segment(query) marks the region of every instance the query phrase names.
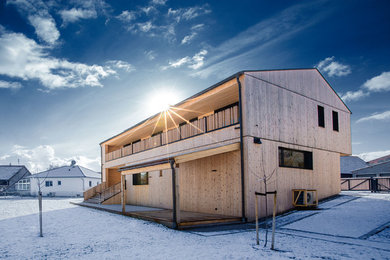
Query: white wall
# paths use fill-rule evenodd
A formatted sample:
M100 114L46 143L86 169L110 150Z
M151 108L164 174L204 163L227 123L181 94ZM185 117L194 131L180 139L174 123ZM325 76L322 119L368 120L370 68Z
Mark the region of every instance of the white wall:
M41 178L39 182L43 182L41 185L42 196L78 196L83 197L83 192L100 183L100 179L92 178L47 178L44 180ZM38 184L38 179L34 178L31 178L31 195L35 196L38 195L38 187L37 182ZM45 185L46 181L53 181L53 186L46 187ZM92 183L92 187L89 186L89 181L93 182ZM58 181L61 181L61 185L58 185Z

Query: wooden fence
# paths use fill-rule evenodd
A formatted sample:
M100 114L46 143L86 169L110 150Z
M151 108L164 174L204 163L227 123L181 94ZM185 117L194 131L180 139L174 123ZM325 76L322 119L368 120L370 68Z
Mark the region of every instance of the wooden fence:
M341 190L344 191L367 191L376 192L385 191L390 192L390 177L358 177L354 178L342 178L341 181Z
M106 161L112 160L133 154L139 152L150 149L195 136L201 134L239 123L239 116L238 105L236 104L222 110L217 110L214 114L198 119L192 120L181 125L176 128L170 129L167 131L162 132L145 139L139 140L119 149L106 154L105 157Z

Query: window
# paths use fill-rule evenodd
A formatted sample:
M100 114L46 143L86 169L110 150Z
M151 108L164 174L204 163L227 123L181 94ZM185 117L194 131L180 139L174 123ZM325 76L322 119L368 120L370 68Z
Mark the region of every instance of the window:
M89 187L92 187L92 181L89 181Z
M45 184L46 187L50 187L53 186L53 182L51 181L46 181Z
M339 125L338 116L338 112L334 111L332 111L332 116L333 126L333 130L335 131L339 131Z
M30 190L30 179L21 179L23 180L19 180L16 184L16 190Z
M58 182L59 187L62 183L61 181L58 181Z
M279 147L279 166L282 167L298 168L305 169L313 169L313 157L312 152L296 150L289 149L287 148Z
M325 127L324 109L324 107L318 105L318 126L321 127Z
M144 173L133 174L133 185L148 185L148 172L144 172Z

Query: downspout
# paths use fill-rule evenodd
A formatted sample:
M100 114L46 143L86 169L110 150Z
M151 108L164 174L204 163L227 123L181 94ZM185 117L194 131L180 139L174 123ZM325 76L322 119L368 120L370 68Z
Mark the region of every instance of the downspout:
M175 229L177 229L177 223L176 206L176 174L174 166L175 162L174 160L170 160L170 162L172 173L172 192L173 210L173 220L172 222L173 226L171 226Z
M239 78L240 74L237 74L236 79L238 84L239 94L239 114L240 134L240 150L241 170L241 189L242 217L242 222L246 222L245 205L245 187L244 176L245 178L244 169L244 155L243 134L243 130L242 101L242 87Z

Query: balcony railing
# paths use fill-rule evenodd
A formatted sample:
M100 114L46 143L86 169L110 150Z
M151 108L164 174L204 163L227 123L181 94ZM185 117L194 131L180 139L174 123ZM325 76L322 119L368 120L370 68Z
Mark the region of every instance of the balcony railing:
M201 118L202 119L191 120L190 123L182 124L178 127L162 132L156 134L148 138L134 142L114 151L107 153L105 156L106 161L109 161L140 152L161 146L209 132L230 126L239 123L238 103L219 110L216 110L214 114Z

